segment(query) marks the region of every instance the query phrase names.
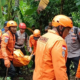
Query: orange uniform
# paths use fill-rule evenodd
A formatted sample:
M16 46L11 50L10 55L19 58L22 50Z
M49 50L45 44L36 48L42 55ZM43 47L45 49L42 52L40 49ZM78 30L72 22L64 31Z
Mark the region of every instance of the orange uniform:
M67 53L67 47L65 42L63 38L58 35L59 34L52 30L49 30L48 33L44 34L43 36L39 38L37 42L37 46L35 54L36 55L35 58L35 68L33 76L33 80L68 80L68 78L66 72L66 67Z
M0 36L2 36L2 31L0 29Z
M0 29L0 49L1 47L1 41L2 31Z
M2 35L2 37L1 41L2 39L1 44L1 53L3 54L0 54L0 58L4 59L4 58L8 57L6 58L10 58L8 59L12 61L13 57L13 51L15 43L15 35L12 35L10 31L8 31Z
M78 69L77 67L76 77L79 78L80 78L80 61L79 59Z
M34 40L34 38L32 34L29 39L29 47L33 47L33 52L37 51L36 50L37 40Z

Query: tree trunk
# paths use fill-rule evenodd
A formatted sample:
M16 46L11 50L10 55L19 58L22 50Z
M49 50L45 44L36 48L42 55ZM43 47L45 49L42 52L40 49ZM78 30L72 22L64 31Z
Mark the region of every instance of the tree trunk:
M60 14L63 14L63 10L64 0L61 0L61 7Z
M19 0L15 0L15 6L18 7L19 7Z

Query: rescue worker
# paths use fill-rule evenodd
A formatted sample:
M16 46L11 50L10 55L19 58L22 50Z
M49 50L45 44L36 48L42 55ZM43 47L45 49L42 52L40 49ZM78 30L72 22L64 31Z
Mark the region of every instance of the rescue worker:
M58 15L54 17L52 21L53 30L52 28L52 30L48 30L48 32L40 37L37 42L37 45L35 55L35 69L33 75L33 80L68 80L67 74L66 72L66 68L67 52L67 46L65 40L62 38L65 38L69 31L73 26L72 20L68 17L64 15Z
M2 36L2 32L0 28L0 36Z
M73 27L69 32L70 33L66 36L65 40L67 44L68 50L67 63L66 62L67 69L67 73L69 80L70 78L70 65L72 61L74 64L74 73L75 71L74 76L76 73L79 61L80 51L80 29L74 26Z
M52 22L49 22L48 26L45 27L45 32L48 32L49 29L52 29Z
M4 29L6 33L8 31L7 22L9 21L5 21L4 25Z
M80 59L79 62L76 74L76 80L79 80L80 78Z
M32 25L32 29L34 32L35 28L35 25Z
M15 49L19 49L24 53L22 54L26 55L26 51L24 45L25 47L25 43L28 51L29 51L29 49L28 36L26 32L25 33L26 28L26 24L24 23L20 23L19 25L19 29L21 29L17 31L15 37L16 35L16 38Z
M2 32L0 28L0 38L2 36Z
M22 54L26 55L25 45L26 43L27 51L29 51L29 49L28 36L26 32L25 33L26 28L26 24L24 23L20 23L19 25L19 29L21 29L17 31L15 35L16 36L15 49L19 49L24 53ZM20 67L16 67L16 71L17 70L16 72L19 74L22 74L21 70L20 72Z
M0 57L2 65L5 66L6 69L8 69L8 74L11 78L11 80L13 80L13 79L15 76L15 68L14 68L12 60L13 60L13 52L15 44L15 35L17 27L17 23L14 21L12 20L7 22L7 26L9 29L7 32L2 35L1 42L1 52Z
M34 55L32 59L33 61L33 65L32 66L34 70L35 66L35 53L37 44L37 40L38 40L41 34L39 29L35 29L33 33L29 38L29 44L30 50L29 51L31 54L32 50L33 47L33 55Z

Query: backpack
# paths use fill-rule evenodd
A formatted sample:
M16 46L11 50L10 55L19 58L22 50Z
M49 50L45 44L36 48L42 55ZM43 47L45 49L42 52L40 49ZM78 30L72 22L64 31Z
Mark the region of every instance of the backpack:
M80 42L79 36L78 33L78 27L75 27L74 30L74 34L78 35L77 36L78 41Z
M18 39L18 34L16 33L15 35L16 39L16 43ZM26 32L25 33L25 42L28 36Z

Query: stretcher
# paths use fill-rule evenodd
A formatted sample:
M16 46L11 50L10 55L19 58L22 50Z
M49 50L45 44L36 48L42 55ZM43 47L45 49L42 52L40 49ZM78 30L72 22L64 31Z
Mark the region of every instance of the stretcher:
M31 56L27 55L24 55L20 49L15 49L13 55L13 64L15 67L19 67L28 65L30 61L32 56L30 55Z

